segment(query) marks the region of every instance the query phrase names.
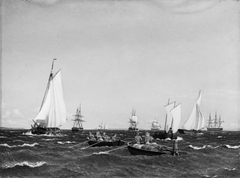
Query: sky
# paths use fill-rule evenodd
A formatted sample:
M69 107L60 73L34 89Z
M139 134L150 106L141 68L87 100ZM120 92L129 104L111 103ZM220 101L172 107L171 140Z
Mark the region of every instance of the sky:
M36 116L39 110L47 84L53 58L57 58L54 67L54 73L61 69L64 98L67 111L67 122L61 126L65 129L71 129L76 109L81 103L82 113L85 121L82 126L86 129L95 129L100 123L106 123L110 129L128 129L132 108L136 109L139 122L138 129L151 129L151 123L154 119L159 121L163 128L166 115L165 106L169 99L182 106L181 125L187 120L197 99L199 91L202 90L202 100L200 105L206 124L210 113L213 118L215 113L222 118L224 130L240 130L239 107L239 12L239 1L231 0L148 0L80 0L2 0L2 28L1 85L2 98L1 123L2 127L31 128L32 121Z

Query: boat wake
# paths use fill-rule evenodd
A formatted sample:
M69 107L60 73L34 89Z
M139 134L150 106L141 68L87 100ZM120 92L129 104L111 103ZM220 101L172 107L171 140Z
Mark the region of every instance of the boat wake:
M225 147L233 149L237 149L240 148L240 145L232 146L228 145L224 145Z
M24 161L22 162L17 162L9 163L4 165L3 168L7 169L8 168L12 168L18 166L24 166L32 168L39 167L47 163L43 161L37 162L32 162Z
M11 148L18 147L25 147L30 146L28 147L33 147L40 144L36 143L30 144L25 144L25 143L22 145L15 145L11 146L5 143L4 144L0 144L0 146L3 146Z

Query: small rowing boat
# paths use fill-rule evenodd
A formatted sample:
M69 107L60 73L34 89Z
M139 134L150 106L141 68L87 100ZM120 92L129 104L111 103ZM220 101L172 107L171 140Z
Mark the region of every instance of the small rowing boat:
M125 144L126 142L121 140L111 141L101 141L89 140L88 143L91 147L96 147L107 146L111 147L112 146L121 146Z

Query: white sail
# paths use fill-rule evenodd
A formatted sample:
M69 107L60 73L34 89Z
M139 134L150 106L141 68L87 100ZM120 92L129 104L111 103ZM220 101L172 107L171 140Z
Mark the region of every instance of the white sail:
M152 129L160 129L161 127L159 122L155 120L153 120L152 125Z
M183 126L183 129L190 130L195 129L193 130L198 130L202 128L199 128L203 126L201 125L204 124L204 119L201 113L200 108L201 96L202 94L200 90L199 95L199 96L197 100L189 117L186 121Z
M62 85L61 78L61 72L59 71L51 78L50 76L49 85L49 86L46 92L46 96L40 111L34 120L41 125L47 127L58 127L62 125L62 124L66 122L66 110L65 103L63 97Z
M173 133L177 132L178 131L181 119L181 104L178 105L170 111L173 118L172 127Z
M166 133L171 126L172 124L172 116L170 111L174 108L175 104L175 102L173 102L165 106L166 111L166 115L165 128Z

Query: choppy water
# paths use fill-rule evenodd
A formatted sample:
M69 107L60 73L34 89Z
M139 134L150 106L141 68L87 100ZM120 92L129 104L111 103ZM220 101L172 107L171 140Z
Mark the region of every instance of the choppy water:
M173 177L187 177L191 178L202 177L216 177L220 178L233 177L240 177L240 132L226 132L212 133L206 132L202 135L197 136L183 135L178 136L178 145L181 151L187 152L187 155L177 156L166 155L158 156L131 156L126 146L112 151L107 154L103 152L114 148L110 147L91 147L87 148L86 138L88 134L88 131L78 134L72 134L71 131L63 130L61 135L55 136L34 136L28 133L27 130L20 130L8 131L0 130L0 177L92 177L90 178L99 177L164 177L168 178ZM135 134L124 131L118 130L116 131L107 131L108 134L116 133L122 140L131 141ZM171 147L172 141L158 141L158 143L165 144ZM144 131L139 133L143 135Z

